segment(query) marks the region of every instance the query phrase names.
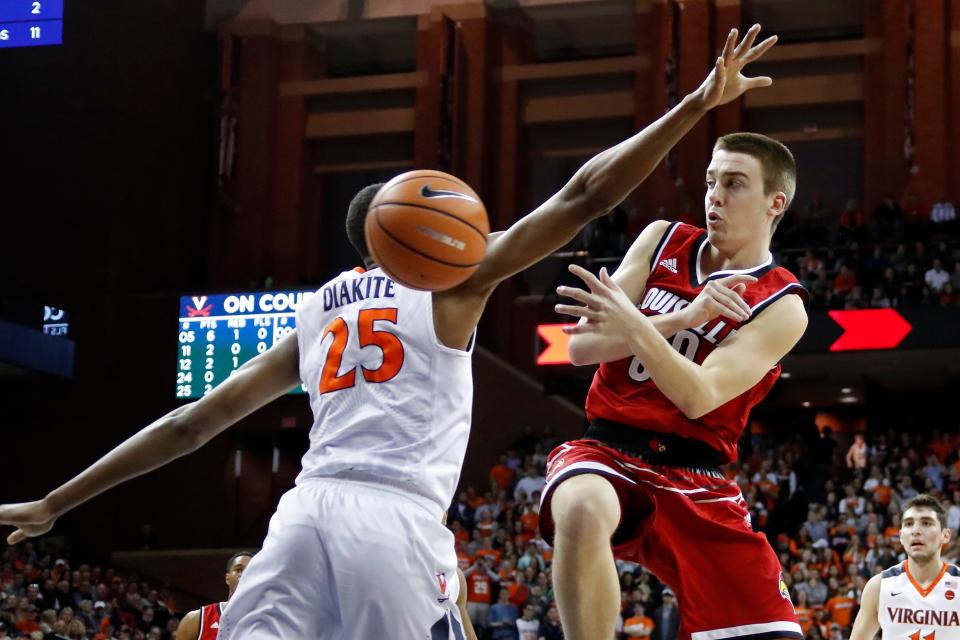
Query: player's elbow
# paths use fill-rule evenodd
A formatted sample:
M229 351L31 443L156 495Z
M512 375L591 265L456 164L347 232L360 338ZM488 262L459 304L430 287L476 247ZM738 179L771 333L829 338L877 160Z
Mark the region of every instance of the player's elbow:
M578 174L565 187L560 194L567 204L566 209L575 213L578 217L580 223L584 225L609 213L619 202L613 200L610 190L605 187L600 179Z
M678 407L687 418L693 420L698 419L709 413L718 407L720 403L716 400L715 396L707 386L701 383L698 383L690 386L689 391L681 401L677 403Z
M581 339L574 335L568 344L568 354L570 363L576 366L580 366L596 364L595 354L586 340Z
M205 434L203 412L198 410L197 403L191 403L175 410L169 414L165 430L166 440L172 449L178 452L187 453L199 449L208 439Z

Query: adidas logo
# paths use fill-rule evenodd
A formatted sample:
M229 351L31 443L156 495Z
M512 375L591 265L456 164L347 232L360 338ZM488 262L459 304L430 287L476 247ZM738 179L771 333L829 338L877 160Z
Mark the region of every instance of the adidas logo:
M219 625L218 622L215 622L211 624L210 628L213 629L219 629Z
M676 258L671 258L669 259L665 259L660 262L659 265L662 266L674 274L678 274L677 263Z

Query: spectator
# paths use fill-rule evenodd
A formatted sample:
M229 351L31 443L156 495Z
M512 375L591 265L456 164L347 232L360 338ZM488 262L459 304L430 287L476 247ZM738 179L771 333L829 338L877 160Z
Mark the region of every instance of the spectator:
M944 196L941 202L935 203L932 208L930 218L934 224L942 224L951 223L956 220L956 211L954 205Z
M521 505L525 500L530 500L535 492L541 492L547 481L536 468L531 465L526 468L524 477L518 481L514 491L514 500Z
M628 617L624 620L624 625L623 630L627 638L649 638L653 631L654 625L653 620L646 616L642 604L635 604L627 608L630 612Z
M523 608L523 613L522 617L516 620L516 626L520 640L538 640L539 636L540 621L535 617L535 610L532 604L526 604Z
M838 296L845 296L853 290L857 283L857 279L856 274L849 269L846 265L842 265L839 270L839 273L834 277L833 290Z
M899 229L902 219L902 211L899 205L892 196L888 194L875 209L873 215L873 222L875 226L875 235L877 239L895 237L899 237L901 230Z
M865 239L866 231L863 211L859 207L855 200L848 200L844 208L839 217L839 239L841 243L861 242Z
M489 608L487 615L486 626L490 631L490 640L519 640L516 622L518 615L517 607L510 602L509 593L506 589L502 589L499 595L498 602Z
M563 640L563 634L558 611L555 607L550 607L547 612L545 621L540 630L539 640Z
M893 302L887 295L882 287L878 286L873 288L873 292L869 304L870 308L889 308L897 305Z
M932 292L939 294L945 284L949 283L951 276L944 270L940 259L934 259L932 268L925 273L924 280L930 288Z
M859 433L855 435L853 444L850 447L846 456L846 463L848 468L856 470L862 470L866 468L867 464L867 448L864 436Z
M953 306L960 303L960 299L951 282L947 282L943 287L939 296L939 302L940 306Z
M662 597L662 605L654 610L653 619L654 627L650 637L654 640L677 640L679 631L679 612L675 595L672 589L665 587L661 595Z
M495 483L500 489L505 491L509 488L510 484L513 480L515 473L513 469L507 465L507 455L501 455L498 464L493 467L490 472L490 476L491 482Z

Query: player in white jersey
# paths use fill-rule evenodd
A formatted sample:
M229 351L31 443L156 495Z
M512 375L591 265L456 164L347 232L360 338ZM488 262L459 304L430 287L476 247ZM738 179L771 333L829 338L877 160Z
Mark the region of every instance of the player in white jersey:
M900 539L907 556L905 561L871 578L863 590L861 605L849 640L872 640L878 630L882 630L883 640L960 640L960 567L942 562L940 549L951 540L951 531L946 525L945 511L937 499L927 494L920 494L907 502L901 517Z
M348 216L348 235L370 270L363 273L347 271L325 285L298 310L298 328L201 399L178 408L143 429L72 480L35 502L0 505L0 523L18 527L8 538L9 544L48 532L60 515L120 482L145 473L199 448L226 428L301 383L307 384L315 419L298 484L282 497L261 551L251 562L221 621L220 640L245 640L265 638L379 640L385 637L407 640L463 637L456 604L458 585L453 536L441 523L441 514L452 500L467 443L472 395L470 356L473 333L494 286L566 244L589 222L607 213L649 175L667 153L723 97L726 103L764 79L744 79L736 69L729 74L719 58L715 70L698 90L638 134L590 159L557 194L505 231L491 235L483 262L466 282L448 291L431 294L407 289L391 281L370 261L362 231L367 209L377 189L368 186L355 198Z

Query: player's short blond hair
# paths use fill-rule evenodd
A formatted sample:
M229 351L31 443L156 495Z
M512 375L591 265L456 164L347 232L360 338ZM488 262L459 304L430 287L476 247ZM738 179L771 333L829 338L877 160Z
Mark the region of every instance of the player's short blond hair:
M792 202L796 191L797 173L794 156L784 144L765 135L747 132L738 132L722 136L715 142L714 151L721 150L749 155L757 159L760 163L762 168L765 196L778 191L786 194L785 212ZM784 214L782 213L773 220L772 230L776 229Z

